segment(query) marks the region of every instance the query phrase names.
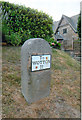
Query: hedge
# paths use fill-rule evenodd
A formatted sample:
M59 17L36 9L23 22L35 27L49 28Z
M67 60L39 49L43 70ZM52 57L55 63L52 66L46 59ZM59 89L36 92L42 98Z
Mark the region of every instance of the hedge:
M19 45L24 43L27 39L32 38L39 38L37 37L41 38L46 39L46 40L52 37L53 31L52 29L53 21L52 17L51 17L48 15L40 11L40 12L37 10L29 8L30 7L26 8L25 6L21 6L9 3L10 2L0 2L0 6L2 10L2 31L4 38L6 42L11 44L14 45ZM3 29L7 28L6 29L6 30ZM18 42L15 41L18 40ZM13 39L15 40L12 40Z

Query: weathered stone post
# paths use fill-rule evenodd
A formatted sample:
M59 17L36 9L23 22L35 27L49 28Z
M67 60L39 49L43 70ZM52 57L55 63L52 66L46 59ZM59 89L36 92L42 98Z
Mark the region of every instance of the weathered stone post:
M35 39L30 39L26 41L23 45L21 49L21 81L22 93L28 103L32 103L40 99L49 95L50 91L51 71L50 73L51 63L51 49L48 43L48 42L43 39L39 38L33 38Z

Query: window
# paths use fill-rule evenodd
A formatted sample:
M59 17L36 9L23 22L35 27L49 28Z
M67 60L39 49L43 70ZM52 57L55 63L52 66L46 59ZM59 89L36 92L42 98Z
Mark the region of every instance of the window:
M65 29L63 29L63 34L67 33L67 28Z

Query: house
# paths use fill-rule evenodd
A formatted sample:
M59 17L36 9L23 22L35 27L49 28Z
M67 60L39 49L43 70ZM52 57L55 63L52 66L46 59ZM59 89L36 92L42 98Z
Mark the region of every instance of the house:
M77 29L77 25L79 14L71 17L70 17L63 15L62 16L60 20L61 21L58 21L54 22L54 27L53 27L55 39L59 42L63 44L65 50L66 49L73 49L73 41L78 39Z

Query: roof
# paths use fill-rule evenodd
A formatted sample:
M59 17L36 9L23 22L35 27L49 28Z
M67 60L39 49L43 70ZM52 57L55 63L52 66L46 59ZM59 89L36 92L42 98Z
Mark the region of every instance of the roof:
M58 27L59 21L55 21L54 23L53 21L53 31L56 31L57 27Z
M75 32L77 32L77 25L79 14L71 17L65 16L67 15L62 15L61 19L59 20L61 21L56 22L58 23L54 22L55 32L56 34L58 27L59 29L59 25L60 25L63 18L65 19L72 28L74 31Z

